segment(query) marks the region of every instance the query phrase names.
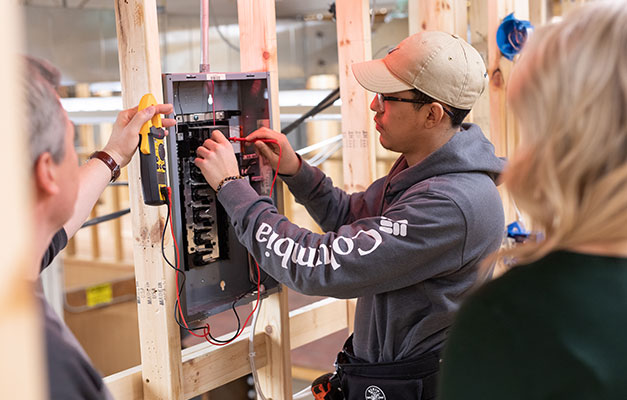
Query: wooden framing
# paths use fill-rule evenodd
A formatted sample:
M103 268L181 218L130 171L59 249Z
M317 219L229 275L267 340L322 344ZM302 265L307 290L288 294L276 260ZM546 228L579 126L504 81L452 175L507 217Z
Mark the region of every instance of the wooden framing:
M501 55L496 42L496 32L503 18L513 11L518 19L529 19L529 0L488 0L488 74L490 79L489 86L490 118L490 138L495 147L497 155L510 158L519 142L519 132L518 125L513 115L507 106L506 93L513 62L508 60ZM507 192L501 187L501 194L503 201L506 222L516 220L516 215Z
M438 30L457 34L465 39L468 25L467 6L467 0L409 0L408 5L408 12L409 34L413 34L423 30Z
M529 19L532 25L537 26L544 24L549 20L549 15L551 14L550 5L551 2L548 0L529 0Z
M354 1L336 1L338 56L340 85L343 144L344 189L348 192L363 191L374 181L375 169L374 125L369 107L371 96L366 90L361 87L354 77L350 66L356 62L369 61L372 57L369 9L369 0L358 0Z
M270 96L272 116L272 128L280 131L280 123L277 50L275 0L238 0L238 18L240 29L240 67L242 71L270 71ZM290 346L287 291L284 287L280 292L272 295L265 299L259 315L259 326L268 336L266 354L268 361L265 367L259 369L258 377L261 388L266 397L274 399L291 399L292 395L291 390ZM278 192L277 198L282 199L282 192ZM283 208L280 203L279 209Z
M487 66L488 58L488 0L473 0L469 12L470 42L479 52ZM473 107L468 120L480 126L485 135L489 138L490 132L490 115L489 90L487 87Z
M247 356L249 331L248 327L237 340L228 346L219 348L205 343L197 345L183 351L183 398L187 399L223 385L233 380L250 373L250 364ZM326 299L291 312L289 316L290 326L289 335L292 345L286 349L293 349L349 327L349 318L345 300ZM116 399L127 400L140 400L145 398L141 377L142 367L138 366L105 378L105 382ZM269 365L268 344L273 338L264 330L255 334L256 367L263 369ZM291 381L287 390L291 400ZM268 392L264 392L269 399L271 397ZM229 332L224 338L232 336ZM275 400L281 397L272 397Z
M172 317L176 293L174 271L164 264L160 249L160 243L165 217L165 208L144 206L141 189L139 159L136 155L128 167L131 213L133 222L134 254L141 350L143 395L145 399L181 399L181 358L179 328ZM161 72L156 6L155 0L115 0L115 8L122 90L124 107L129 108L138 104L141 97L146 93L152 93L158 102L162 102Z
M2 357L0 364L0 398L7 399L21 398L30 399L43 399L47 397L44 380L44 351L40 310L34 296L34 280L39 270L38 265L33 256L32 240L31 179L31 168L24 125L18 123L5 132L0 150L0 166L4 172L4 183L10 191L9 195L2 196L2 220L5 228L0 231L0 238L3 248L0 269L2 276L0 283L0 353ZM2 37L12 39L3 41L3 52L8 55L0 67L0 84L4 91L0 103L5 112L22 120L28 117L22 102L15 100L21 98L20 85L22 80L17 77L25 71L20 64L22 60L17 55L21 51L22 25L15 2L7 2L3 7L4 20L0 27Z
M248 328L231 346L215 347L206 343L181 351L178 330L171 317L173 278L163 267L160 254L155 255L151 245L158 238L163 216L159 209L143 207L138 182L138 166L135 160L129 169L132 203L134 214L134 235L138 238L135 249L142 349L142 365L105 378L105 382L115 397L124 400L154 398L192 398L250 373L248 354ZM354 301L327 299L291 312L288 319L286 290L265 300L255 340L256 361L264 393L271 399L291 399L290 350L346 328L352 331L355 308ZM368 110L369 96L354 79L350 64L371 59L369 4L367 0L336 3L344 149L345 188L349 191L364 190L374 177L374 132L371 115ZM155 0L116 0L116 13L125 106L135 105L142 94L149 91L160 97L158 38ZM529 0L475 0L470 9L471 39L474 45L489 59L491 136L499 155L510 155L517 142L517 128L505 106L505 94L511 63L501 58L494 40L497 25L508 12L515 11L518 18L529 18ZM274 0L238 0L240 31L241 67L242 71L269 71L271 75L271 93L274 128L278 129L279 116L277 63ZM438 29L453 32L466 37L468 15L465 2L460 0L426 1L410 0L410 32L422 29ZM164 308L148 303L145 288L152 292L164 293Z

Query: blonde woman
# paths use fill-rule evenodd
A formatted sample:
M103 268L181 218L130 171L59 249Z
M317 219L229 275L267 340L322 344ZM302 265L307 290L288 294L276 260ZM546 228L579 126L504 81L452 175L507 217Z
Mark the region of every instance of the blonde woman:
M450 335L443 359L439 400L627 399L627 2L622 1L588 4L559 22L537 30L526 47L513 73L508 96L523 131L523 144L505 174L505 181L517 204L530 216L536 231L543 232L545 240L526 244L499 256L513 258L518 265L502 277L482 287L462 306Z

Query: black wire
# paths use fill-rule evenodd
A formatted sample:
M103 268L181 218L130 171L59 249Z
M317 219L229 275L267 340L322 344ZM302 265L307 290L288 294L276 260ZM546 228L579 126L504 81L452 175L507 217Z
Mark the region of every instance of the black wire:
M215 338L211 335L210 330L207 330L207 333L210 338L214 341L220 343L228 343L232 341L239 335L241 327L241 322L238 314L235 307L237 302L248 294L248 292L247 292L242 295L241 295L235 300L233 302L231 307L236 317L237 321L237 328L232 338L225 340L220 340Z
M332 105L340 96L340 90L341 89L337 88L330 93L319 103L310 110L294 121L286 127L281 130L284 134L288 134L297 127L308 118L313 116L319 113Z
M288 133L301 123L306 119L315 115L329 107L340 97L339 92L339 88L337 88L330 93L320 102L309 111L303 115L291 124L284 130L283 129L284 133Z
M129 184L128 182L120 181L115 181L117 182L112 182L107 185L109 186L129 186Z
M184 271L176 266L178 263L178 258L175 258L175 264L173 265L167 257L165 253L165 245L164 240L171 214L171 205L166 195L167 214L162 235L161 244L161 249L162 255L167 264L175 270L178 275L179 272L182 276L182 279L177 290L178 294L175 302L174 313L174 318L179 327L189 332L201 330L206 330L209 337L214 341L218 343L228 343L235 339L240 334L241 326L241 321L236 309L236 303L251 292L252 288L235 299L232 304L231 307L235 315L237 322L237 328L232 338L225 340L216 339L211 334L208 326L204 326L192 328L187 327L181 323L178 311L179 301L186 279L186 275Z
M182 280L177 288L177 292L178 294L174 309L174 318L178 325L183 329L188 331L201 330L205 327L195 328L188 328L183 325L179 320L177 311L178 309L178 298L180 297L185 281L186 277L184 272L170 262L165 253L165 245L164 241L170 217L170 204L166 197L167 210L167 214L162 235L161 244L161 248L162 256L168 265L175 270L177 274L181 272Z
M180 95L180 85L181 83L179 82L176 87L176 96L178 99L178 103L181 115L185 115L184 114L182 107L182 103Z
M131 212L130 208L125 209L101 216L96 217L85 222L81 227L81 229L87 227L112 220L118 218L127 214Z

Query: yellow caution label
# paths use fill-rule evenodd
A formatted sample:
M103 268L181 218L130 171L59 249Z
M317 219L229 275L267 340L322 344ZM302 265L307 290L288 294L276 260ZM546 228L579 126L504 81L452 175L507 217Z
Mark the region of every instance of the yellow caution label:
M110 283L106 283L86 288L86 301L88 307L93 307L102 304L110 303L113 298L113 293L112 286Z

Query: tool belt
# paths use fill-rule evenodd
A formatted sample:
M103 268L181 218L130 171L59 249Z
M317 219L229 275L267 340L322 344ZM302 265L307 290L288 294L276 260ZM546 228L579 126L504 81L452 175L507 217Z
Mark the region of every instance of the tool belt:
M352 348L352 334L347 340L342 351L338 355L336 361L336 373L324 375L316 380L312 386L312 391L316 400L432 400L436 398L437 382L437 375L440 363L439 351L433 351L425 354L416 359L382 363L369 363L354 356Z

